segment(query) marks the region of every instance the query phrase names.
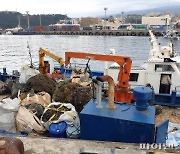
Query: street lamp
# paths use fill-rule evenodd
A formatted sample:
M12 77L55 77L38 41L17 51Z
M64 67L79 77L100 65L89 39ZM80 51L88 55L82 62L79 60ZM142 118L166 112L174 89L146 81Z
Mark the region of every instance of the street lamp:
M123 18L124 12L123 11L121 12L122 16L122 23L124 23L124 19Z
M106 29L106 12L108 8L106 7L104 8L105 14L105 28L103 29Z

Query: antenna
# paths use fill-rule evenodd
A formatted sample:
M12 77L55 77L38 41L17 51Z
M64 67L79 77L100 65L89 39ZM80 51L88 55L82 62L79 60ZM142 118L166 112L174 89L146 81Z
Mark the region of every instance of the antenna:
M30 67L33 68L32 58L31 54L30 45L29 47L29 42L27 40L27 47L29 50L30 62Z

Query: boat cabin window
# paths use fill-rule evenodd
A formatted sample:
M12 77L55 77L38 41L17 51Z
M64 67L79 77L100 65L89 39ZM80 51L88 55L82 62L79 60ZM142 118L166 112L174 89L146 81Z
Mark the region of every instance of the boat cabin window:
M171 65L166 65L156 64L155 67L155 71L158 72L174 72L174 70Z
M138 79L139 73L130 73L130 79L128 80L133 81L138 81Z

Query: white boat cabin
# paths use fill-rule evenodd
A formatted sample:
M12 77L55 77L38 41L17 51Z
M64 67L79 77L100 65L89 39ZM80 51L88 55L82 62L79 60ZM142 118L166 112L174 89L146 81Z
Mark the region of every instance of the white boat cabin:
M171 43L167 46L160 47L158 43L157 42L155 37L151 31L149 31L151 38L152 48L149 53L149 57L148 61L142 63L140 67L135 68L137 67L131 69L130 77L129 81L130 84L130 88L133 88L137 86L144 86L149 83L153 88L156 94L161 93L162 93L162 87L161 83L162 75L166 74L169 75L172 84L170 85L169 86L168 93L170 94L172 90L176 90L176 91L180 90L180 56L177 56L172 43ZM106 74L112 76L115 82L116 84L119 71L119 67L117 63L113 63L106 71Z

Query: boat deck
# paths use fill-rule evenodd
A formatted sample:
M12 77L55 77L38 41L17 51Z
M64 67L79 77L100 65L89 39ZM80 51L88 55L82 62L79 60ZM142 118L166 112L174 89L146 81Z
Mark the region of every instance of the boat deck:
M170 122L180 124L180 108L171 107L163 106L156 106L156 114L157 112L156 117L156 125L158 125L162 122L167 119L169 119Z

